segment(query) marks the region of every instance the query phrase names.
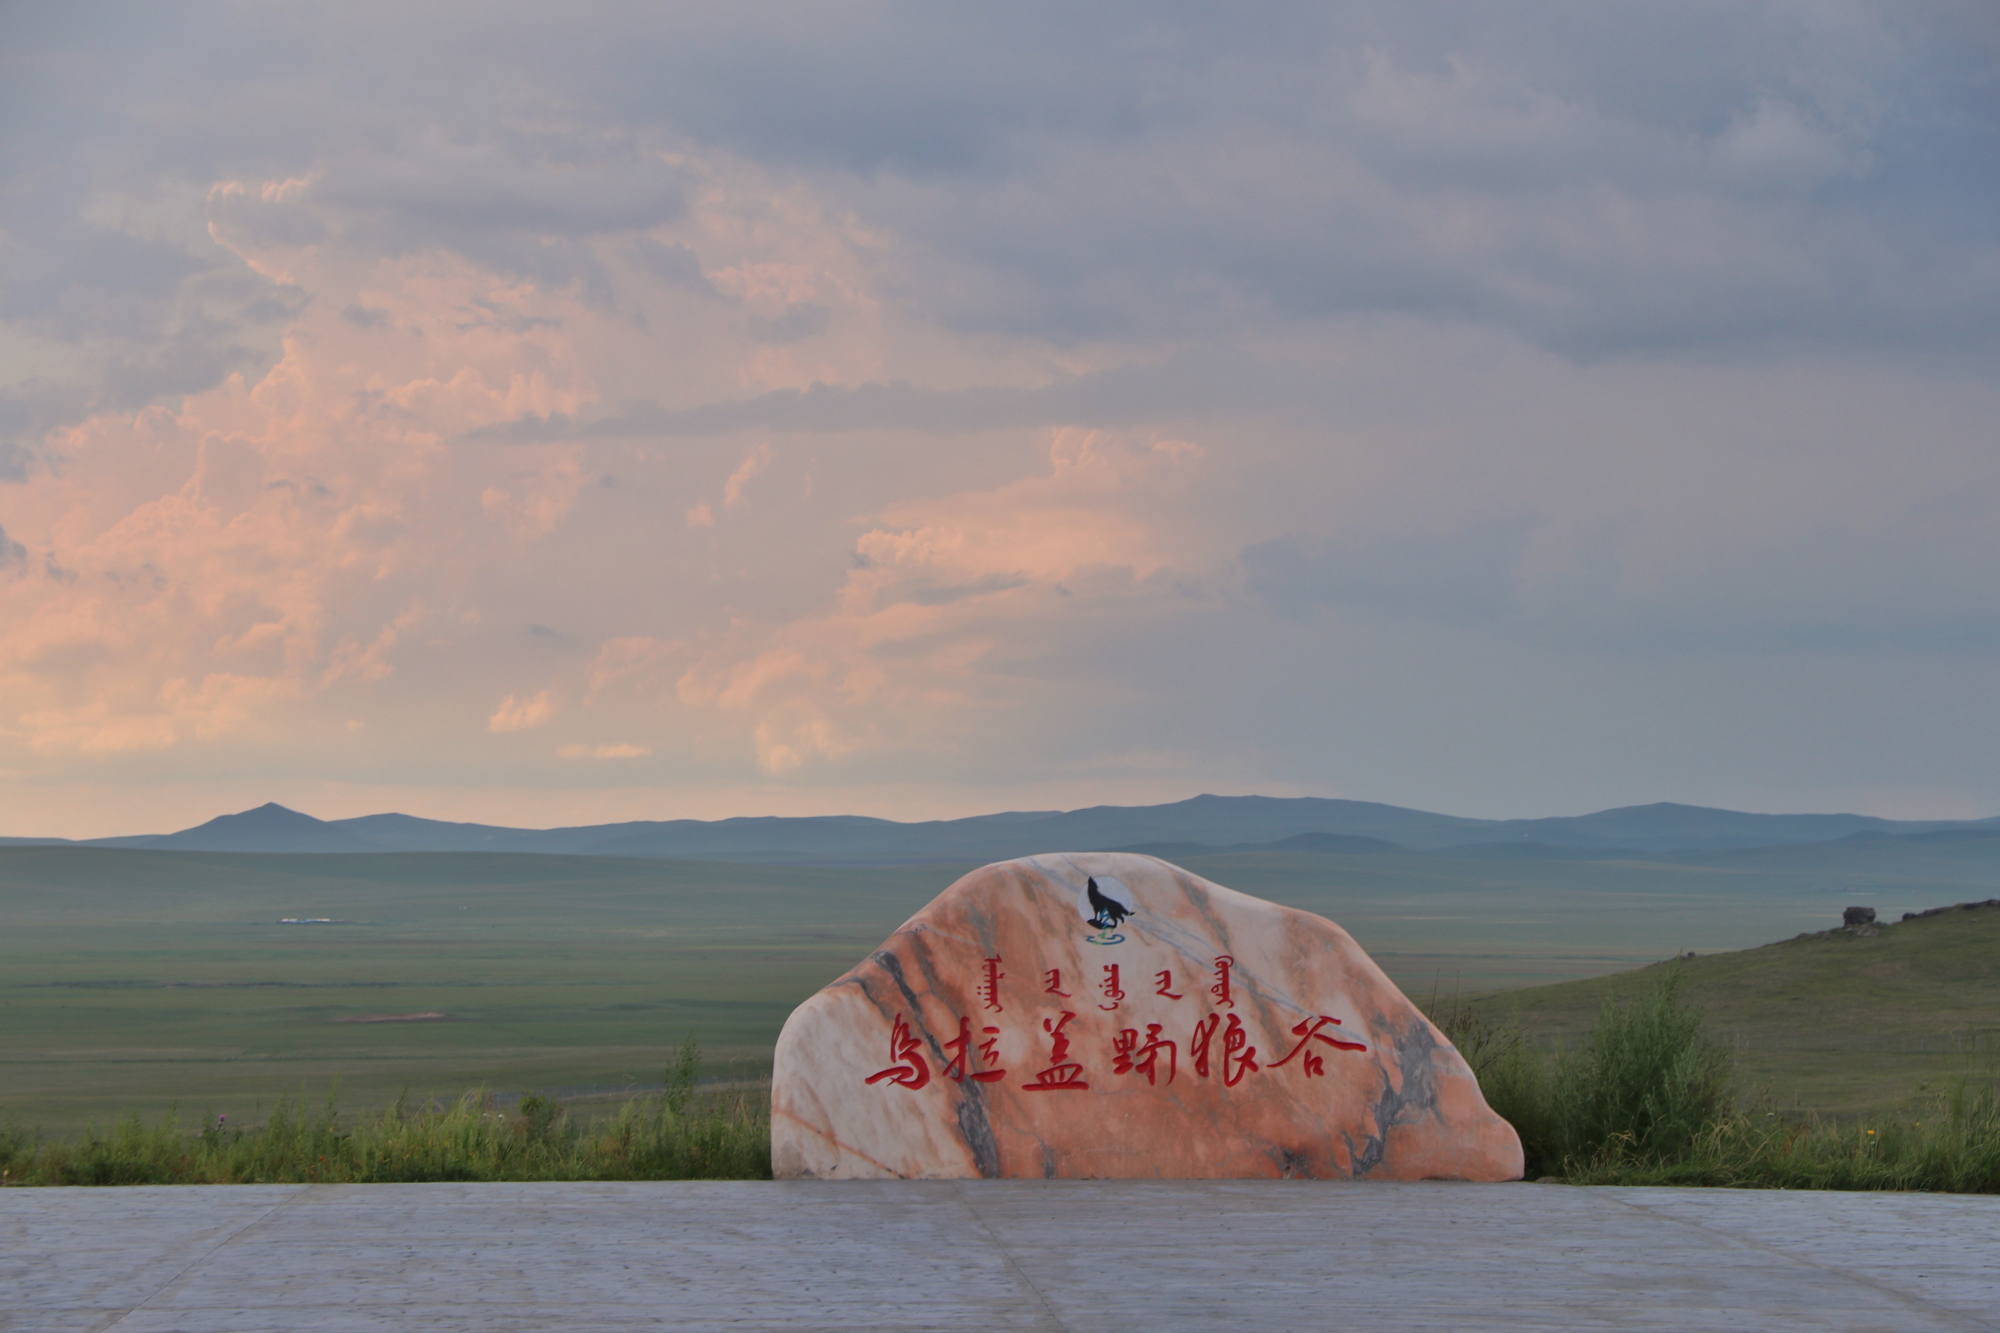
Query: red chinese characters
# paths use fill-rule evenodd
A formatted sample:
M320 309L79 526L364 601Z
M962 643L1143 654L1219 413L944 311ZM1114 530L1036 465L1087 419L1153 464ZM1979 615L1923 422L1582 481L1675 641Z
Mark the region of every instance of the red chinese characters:
M1137 1046L1138 1034L1137 1029L1121 1029L1113 1038L1114 1073L1120 1074L1130 1073L1132 1066L1132 1053Z
M1065 1009L1057 1020L1044 1019L1042 1025L1052 1040L1051 1065L1038 1073L1033 1080L1021 1086L1021 1091L1088 1090L1090 1085L1081 1079L1082 1064L1067 1061L1071 1042L1062 1030L1078 1015Z
M1339 1050L1366 1051L1365 1044L1341 1040L1322 1034L1321 1029L1330 1024L1340 1026L1340 1019L1321 1015L1300 1022L1292 1027L1291 1032L1301 1039L1284 1058L1273 1063L1270 1067L1274 1069L1282 1066L1303 1053L1301 1064L1306 1077L1322 1076L1324 1072L1323 1057L1308 1048L1311 1043L1316 1041Z
M997 1039L1001 1029L991 1026L981 1028L985 1039L978 1045L981 1059L991 1065L998 1061ZM1005 1070L999 1070L989 1076L979 1076L984 1082L1004 1077Z
M945 1052L956 1052L940 1073L956 1082L962 1082L967 1075L968 1056L973 1047L970 1019L960 1017L958 1037L943 1046ZM978 1047L981 1060L991 1065L997 1058L997 1038L1000 1032L998 1027L988 1026L981 1029L986 1038ZM970 1071L970 1077L977 1082L994 1082L1004 1078L1006 1073L1005 1069L989 1068Z
M1224 1086L1233 1088L1249 1073L1257 1071L1260 1067L1255 1060L1256 1048L1248 1043L1248 1035L1237 1015L1230 1014L1223 1035L1222 1071Z
M1136 1072L1144 1074L1149 1084L1157 1084L1157 1065L1161 1052L1165 1052L1169 1068L1167 1081L1171 1084L1177 1072L1176 1043L1160 1040L1161 1024L1147 1024L1145 1043L1140 1044L1137 1029L1122 1029L1114 1040L1114 1073L1121 1074Z
M1324 1050L1366 1052L1368 1045L1341 1035L1342 1020L1328 1014L1309 1015L1289 1028L1294 1042L1282 1057L1261 1065L1250 1027L1234 1012L1212 1012L1195 1021L1185 1043L1194 1076L1205 1080L1215 1073L1224 1087L1234 1089L1253 1073L1296 1066L1308 1080L1326 1076ZM870 1086L882 1083L915 1091L929 1086L934 1073L950 1082L998 1083L1009 1077L998 1052L1004 1029L959 1016L955 1036L946 1042L918 1033L917 1023L898 1011L891 1024L888 1064L863 1080ZM1115 1030L1111 1050L1113 1075L1142 1075L1150 1087L1177 1079L1181 1043L1163 1037L1165 1024L1139 1022ZM1079 1015L1065 1008L1040 1022L1051 1043L1046 1066L1018 1085L1024 1091L1090 1090L1082 1062L1071 1058L1074 1035L1067 1030ZM1001 1012L1002 959L997 955L983 959L976 991L986 1011ZM1100 1010L1119 1010L1125 998L1119 964L1103 964L1101 980L1094 985L1104 999ZM1210 994L1217 1004L1233 1005L1233 958L1219 955ZM1157 997L1177 1001L1187 996L1174 990L1171 968L1152 973ZM1059 969L1046 969L1044 992L1066 998Z
M1116 964L1106 964L1103 968L1105 976L1098 986L1100 990L1111 1003L1098 1005L1101 1010L1110 1011L1116 1010L1126 994L1120 987L1120 966Z
M1212 1014L1196 1023L1189 1043L1191 1059L1198 1077L1205 1078L1209 1077L1210 1054L1212 1038L1221 1021L1220 1016Z
M867 1077L865 1083L871 1085L886 1079L893 1086L900 1086L914 1091L927 1086L931 1077L929 1067L921 1052L921 1044L899 1011L893 1022L890 1045L891 1066Z
M1246 1075L1262 1068L1256 1062L1257 1047L1249 1044L1248 1033L1238 1016L1230 1014L1222 1033L1221 1070L1224 1086L1234 1088ZM1218 1026L1222 1026L1223 1016L1212 1014L1195 1024L1190 1043L1191 1061L1198 1077L1208 1078L1213 1052L1213 1042Z
M1216 981L1209 989L1219 1007L1234 1008L1231 981L1231 971L1235 961L1232 956L1222 955L1215 958L1215 971Z

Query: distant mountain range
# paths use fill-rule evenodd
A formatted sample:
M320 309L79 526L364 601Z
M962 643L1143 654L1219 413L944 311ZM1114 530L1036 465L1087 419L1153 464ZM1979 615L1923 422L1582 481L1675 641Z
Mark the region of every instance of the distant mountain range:
M158 850L273 853L498 852L762 862L842 862L989 861L1044 851L1139 850L1167 856L1246 850L1360 854L1438 854L1535 859L1639 858L1854 840L1900 839L1916 842L2000 839L2000 818L1972 821L1893 821L1858 815L1768 815L1663 803L1614 809L1582 816L1517 820L1478 820L1347 799L1202 796L1164 805L993 814L954 820L908 823L854 816L648 821L538 830L438 821L392 813L326 821L271 803L174 833L85 840L0 838L0 845L69 845Z

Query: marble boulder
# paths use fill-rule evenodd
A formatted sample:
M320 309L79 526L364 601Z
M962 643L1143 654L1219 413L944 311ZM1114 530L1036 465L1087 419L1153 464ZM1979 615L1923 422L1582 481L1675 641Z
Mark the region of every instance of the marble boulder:
M1488 1107L1465 1060L1336 923L1235 892L1150 856L1102 853L1042 855L988 866L960 879L853 969L799 1006L784 1027L775 1052L772 1135L774 1173L781 1178L1131 1177L1512 1180L1522 1175L1523 1155L1515 1130Z

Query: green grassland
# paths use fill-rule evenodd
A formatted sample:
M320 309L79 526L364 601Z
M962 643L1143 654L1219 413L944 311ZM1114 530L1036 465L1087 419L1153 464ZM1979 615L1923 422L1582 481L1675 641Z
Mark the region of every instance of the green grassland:
M260 855L28 847L0 849L0 1114L60 1135L125 1112L255 1117L286 1093L319 1103L337 1082L343 1111L374 1111L407 1091L446 1099L480 1085L500 1091L658 1086L670 1053L692 1032L710 1055L709 1076L763 1074L776 1033L793 1006L851 965L969 866L775 866L516 854ZM1886 915L1991 894L2000 871L1980 850L1861 846L1720 855L1680 862L1559 861L1247 852L1182 857L1187 868L1221 883L1339 920L1412 996L1561 982L1626 970L1690 948L1706 955L1833 924L1847 902L1871 903ZM1907 1044L1950 1041L1956 1020L1913 1005L1898 1031ZM1852 1028L1852 1043L1799 1057L1902 1058L1866 1048L1881 1024ZM279 925L280 917L337 917L338 925ZM415 1014L444 1015L416 1021L353 1021Z
M56 1133L121 1110L249 1114L287 1092L319 1100L337 1080L344 1109L376 1109L403 1092L449 1097L480 1083L501 1090L658 1084L668 1053L693 1031L711 1056L711 1074L765 1069L778 1026L796 1003L843 970L937 891L938 870L814 870L520 855L283 856L24 849L0 853L0 1110ZM356 1023L358 1018L442 1012L443 1020ZM340 925L277 925L284 916L341 918Z
M1706 1018L1710 1031L1734 1049L1738 1096L1767 1099L1781 1112L1804 1110L1826 1115L1917 1113L1957 1075L1987 1076L2000 1067L2000 906L1983 905L1854 932L1836 928L1750 949L1671 961L1616 975L1472 997L1466 1007L1493 1022L1514 1026L1537 1041L1579 1047L1608 999L1633 1000L1658 982L1662 969L1678 969L1682 996Z

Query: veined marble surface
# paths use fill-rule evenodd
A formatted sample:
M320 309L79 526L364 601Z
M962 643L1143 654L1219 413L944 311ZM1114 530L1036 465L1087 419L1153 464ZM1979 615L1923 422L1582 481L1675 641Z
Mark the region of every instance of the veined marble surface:
M0 1328L10 1333L328 1333L420 1329L444 1333L630 1329L1129 1332L1502 1330L1865 1331L2000 1330L2000 1197L1282 1181L818 1182L185 1187L0 1190Z
M859 965L800 1006L783 1028L773 1062L773 1164L779 1178L1316 1178L1511 1180L1522 1174L1522 1153L1515 1131L1488 1108L1464 1059L1337 924L1224 888L1150 856L1100 853L1046 855L987 866L956 882Z

